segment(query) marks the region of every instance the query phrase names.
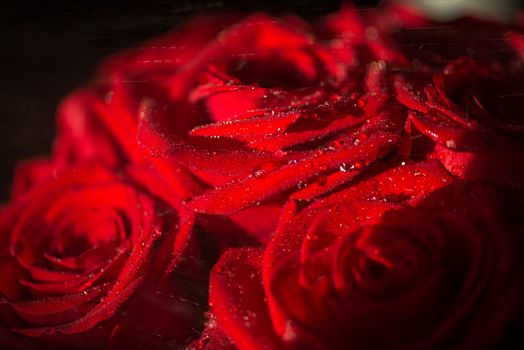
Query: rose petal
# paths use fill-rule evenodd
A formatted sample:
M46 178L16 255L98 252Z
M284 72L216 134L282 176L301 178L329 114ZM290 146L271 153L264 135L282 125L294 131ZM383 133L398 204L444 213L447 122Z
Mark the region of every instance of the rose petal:
M261 274L260 270L261 258L261 252L255 249L247 249L230 250L223 256L211 272L210 289L210 305L213 313L224 331L239 348L266 349L279 349L279 340L273 332L271 321L267 316L267 306L264 302L264 291L261 285Z

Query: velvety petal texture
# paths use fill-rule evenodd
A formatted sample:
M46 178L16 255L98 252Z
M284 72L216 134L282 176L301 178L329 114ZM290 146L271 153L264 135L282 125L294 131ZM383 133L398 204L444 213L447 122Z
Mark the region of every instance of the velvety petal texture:
M494 347L517 310L523 285L515 270L522 257L518 248L522 243L521 232L517 231L506 209L514 205L491 189L476 185L447 185L419 198L420 192L406 186L403 191L412 195L407 201L376 199L364 200L357 195L346 200L340 195L337 200L315 204L305 209L280 226L265 250L243 248L227 252L212 271L210 292L211 308L218 324L239 349L269 348L284 349L346 349L431 349L464 348L488 349ZM388 192L378 186L376 190L382 193Z
M116 174L101 165L91 163L62 173L19 195L1 212L0 231L2 238L0 261L2 283L0 289L0 305L2 317L12 331L29 336L83 333L112 317L125 301L147 281L148 288L157 284L171 271L185 250L192 227L192 215L167 191L157 194L146 190L146 170L131 178L131 170ZM36 161L34 171L40 170L42 163ZM160 189L165 183L157 180L156 187ZM149 171L148 175L154 177L155 173Z
M510 348L512 342L524 343L523 223L524 191L524 24L518 18L502 23L468 17L442 24L424 17L419 11L390 2L390 6L363 9L347 4L338 11L309 22L293 15L223 13L193 17L163 36L105 59L92 81L67 95L57 109L57 135L50 155L21 162L16 170L9 203L0 208L0 348L25 350L43 346L61 349L250 349L461 350Z

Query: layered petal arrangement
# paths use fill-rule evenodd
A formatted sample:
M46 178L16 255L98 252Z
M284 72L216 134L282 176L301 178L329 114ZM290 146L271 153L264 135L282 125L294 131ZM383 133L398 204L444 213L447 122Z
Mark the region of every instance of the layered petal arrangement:
M64 172L55 178L47 180L19 195L2 213L1 227L2 244L0 269L3 283L1 288L2 296L0 302L6 321L14 332L29 336L39 336L61 334L76 334L88 331L101 322L113 316L131 294L142 288L155 290L161 282L168 285L174 282L163 282L179 260L187 244L187 238L192 228L192 215L180 205L173 205L148 191L126 174L117 174L97 164L86 164ZM41 172L40 163L26 165L25 171L36 165L32 172Z
M351 347L362 349L423 349L446 348L452 345L467 348L493 347L515 313L514 308L522 294L522 284L513 269L520 258L517 246L521 243L520 233L508 227L503 206L498 206L496 195L488 189L469 186L448 186L435 191L421 201L417 188L408 186L404 187L410 199L388 203L380 199L363 200L357 195L350 200L338 197L316 203L280 226L266 249L242 248L227 251L211 273L210 302L218 326L240 349L345 349ZM389 191L373 181L356 186L373 186L387 196ZM397 180L394 173L387 173L393 180Z
M158 349L497 349L524 340L520 330L524 324L523 231L518 215L524 207L523 125L524 31L519 22L501 24L473 18L438 24L406 8L394 7L360 10L348 5L312 24L292 15L226 14L195 17L164 36L109 58L100 65L93 83L70 93L57 109L57 135L51 156L22 162L15 173L11 199L0 212L0 347L8 349L32 349L41 345L61 348Z

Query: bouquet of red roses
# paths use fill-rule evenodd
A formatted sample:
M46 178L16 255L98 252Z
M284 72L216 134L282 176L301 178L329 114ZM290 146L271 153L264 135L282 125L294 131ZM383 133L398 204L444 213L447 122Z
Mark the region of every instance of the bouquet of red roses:
M524 225L520 217L524 208L524 23L501 24L468 17L442 25L406 9L394 7L362 11L347 5L313 25L295 16L244 15L230 14L196 17L161 38L109 58L100 67L92 84L76 90L64 99L57 113L58 133L51 156L22 162L16 170L11 199L0 211L0 348L33 349L49 346L68 349L446 349L510 348L510 341L522 340L524 313Z

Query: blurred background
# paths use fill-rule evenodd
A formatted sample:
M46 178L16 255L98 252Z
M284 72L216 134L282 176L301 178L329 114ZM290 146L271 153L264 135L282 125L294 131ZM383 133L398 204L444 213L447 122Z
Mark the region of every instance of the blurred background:
M74 88L88 82L96 67L106 56L168 31L182 21L193 14L237 10L249 12L259 10L275 13L292 12L313 21L340 8L340 1L326 0L256 1L246 0L189 0L148 0L144 1L126 0L106 1L94 0L18 0L3 4L0 13L0 185L0 203L7 201L14 166L19 159L49 153L55 132L54 123L55 110L60 99ZM402 0L409 3L437 19L448 20L466 13L497 18L503 20L512 15L522 3L516 0ZM364 8L385 5L386 1L353 1L356 5Z

